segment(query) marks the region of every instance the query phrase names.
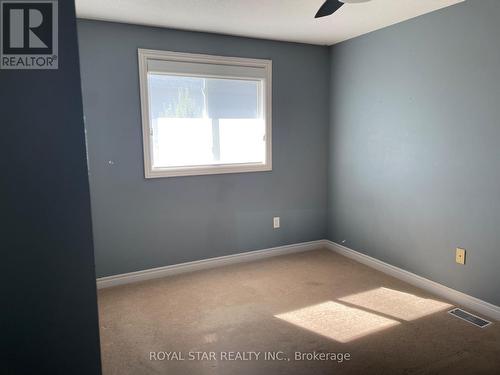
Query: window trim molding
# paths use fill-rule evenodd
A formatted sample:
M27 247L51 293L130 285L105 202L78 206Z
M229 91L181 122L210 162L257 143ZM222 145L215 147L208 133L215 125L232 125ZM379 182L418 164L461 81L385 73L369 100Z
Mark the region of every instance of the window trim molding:
M139 78L140 92L143 146L144 174L146 179L168 177L236 173L253 172L272 171L272 60L219 56L144 49L138 48L138 55ZM193 166L153 168L152 163L150 122L148 80L147 81L148 67L147 63L149 59L223 65L234 66L255 67L264 69L265 73L264 97L263 101L266 126L266 158L264 163L216 164Z

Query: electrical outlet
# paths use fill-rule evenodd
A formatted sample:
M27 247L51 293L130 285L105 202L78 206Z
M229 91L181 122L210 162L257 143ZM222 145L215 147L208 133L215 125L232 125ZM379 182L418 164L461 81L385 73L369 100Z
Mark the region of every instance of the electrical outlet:
M465 265L466 250L462 248L456 248L456 263L460 264Z
M273 217L273 228L276 229L280 228L280 217Z

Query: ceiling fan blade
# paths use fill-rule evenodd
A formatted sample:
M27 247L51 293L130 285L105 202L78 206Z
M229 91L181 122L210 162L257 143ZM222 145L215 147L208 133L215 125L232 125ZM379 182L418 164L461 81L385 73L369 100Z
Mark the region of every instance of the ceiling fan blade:
M326 0L315 15L315 18L318 18L331 15L332 14L340 8L343 4L343 3L337 0Z

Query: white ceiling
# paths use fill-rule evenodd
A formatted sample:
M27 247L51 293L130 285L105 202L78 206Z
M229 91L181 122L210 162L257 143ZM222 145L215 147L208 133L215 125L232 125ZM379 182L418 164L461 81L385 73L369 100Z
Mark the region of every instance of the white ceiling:
M82 18L102 20L226 34L325 45L330 45L460 2L465 0L373 0L367 3L347 4L332 16L314 20L314 15L324 0L141 0L76 0L77 17Z

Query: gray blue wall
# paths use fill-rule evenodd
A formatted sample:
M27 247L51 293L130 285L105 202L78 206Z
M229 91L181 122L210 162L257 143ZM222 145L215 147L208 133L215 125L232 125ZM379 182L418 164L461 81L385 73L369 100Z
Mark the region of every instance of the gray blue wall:
M100 353L88 175L86 155L74 0L58 1L59 53L59 70L0 70L0 120L2 134L0 138L0 167L2 174L0 181L1 252L0 311L0 374L57 374L100 375Z
M469 0L464 3L334 46L331 50L331 117L329 163L329 239L340 243L345 240L347 246L389 263L500 306L500 9L500 0ZM467 248L467 264L464 268L453 261L456 246Z
M326 236L327 210L327 165L328 103L329 49L322 47L94 21L79 20L78 24L84 106L87 134L97 276L105 276L298 242L322 239ZM137 48L145 48L269 59L273 59L273 172L151 179L144 180L137 57ZM272 216L281 216L282 229L272 230Z

